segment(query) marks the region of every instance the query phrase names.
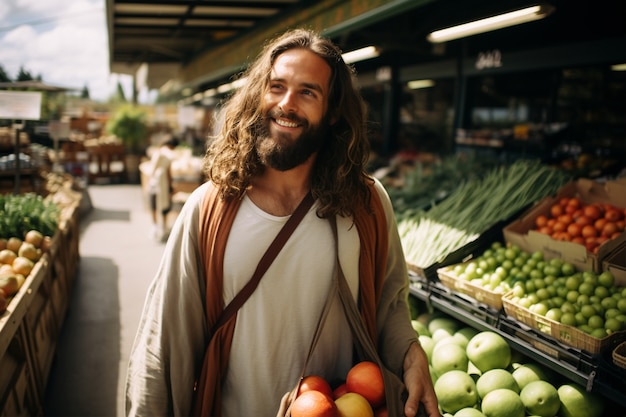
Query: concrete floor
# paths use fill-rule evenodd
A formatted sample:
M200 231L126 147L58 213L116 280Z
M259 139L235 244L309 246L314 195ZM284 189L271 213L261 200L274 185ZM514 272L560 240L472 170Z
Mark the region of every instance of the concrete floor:
M44 402L44 416L103 416L110 417L124 415L124 385L127 362L148 286L154 275L165 245L150 238L151 218L144 203L142 191L139 185L89 185L86 198L89 209L81 218L81 231L79 244L80 258L78 270L70 304L57 345L56 354L51 370ZM176 213L172 213L169 223L173 223Z

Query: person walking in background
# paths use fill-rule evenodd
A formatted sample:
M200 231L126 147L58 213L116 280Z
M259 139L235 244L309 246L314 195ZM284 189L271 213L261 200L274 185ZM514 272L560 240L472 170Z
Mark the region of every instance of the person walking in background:
M172 205L172 175L171 168L174 157L174 149L178 146L179 142L176 137L170 136L163 140L151 156L150 163L147 168L148 179L147 188L148 200L152 218L152 228L149 236L154 239L161 240L167 238L168 233L167 216L171 209Z
M365 171L369 150L364 102L354 83L352 70L343 60L339 48L313 31L295 29L269 43L245 73L246 85L236 91L223 108L223 125L205 155L206 182L190 195L172 228L159 268L150 286L129 360L126 383L126 411L128 416L275 416L283 395L294 387L300 377L316 326L340 264L369 334L387 368L404 380L409 395L403 410L407 417L415 417L421 402L429 417L440 417L426 355L411 324L408 303L408 273L390 199L382 185ZM332 381L345 376L355 360L353 341L346 316L335 298L306 371ZM247 283L273 239L294 214L305 213L248 298L221 327L214 328L224 310ZM338 238L336 245L330 219L336 219Z

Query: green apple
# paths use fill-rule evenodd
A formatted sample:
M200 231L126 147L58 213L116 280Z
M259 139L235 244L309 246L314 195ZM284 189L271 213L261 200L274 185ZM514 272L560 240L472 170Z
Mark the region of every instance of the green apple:
M560 386L557 390L561 404L559 412L559 417L599 417L603 414L605 406L603 400L598 396L585 390L582 386L572 383L567 383Z
M457 344L453 343L446 343L442 345L437 344L431 355L431 363L434 370L439 376L451 370L460 370L467 373L468 365L468 358L465 349Z
M454 333L454 332L449 329L443 328L436 328L431 334L432 339L437 343L445 338L451 337Z
M477 391L480 398L484 398L486 394L496 389L504 388L509 389L519 394L520 390L518 384L510 372L503 369L496 368L489 370L481 375L476 382Z
M430 320L427 325L428 330L430 331L431 335L434 334L437 329L443 329L447 330L450 335L454 334L461 326L459 321L450 317L443 317L435 317Z
M465 346L467 346L467 344L472 337L476 335L480 331L475 328L470 326L464 326L455 332L454 336L461 338L462 338L466 341Z
M416 332L418 335L422 335L431 336L431 334L428 329L427 326L418 320L414 318L411 322L413 328Z
M554 417L557 413L561 405L557 390L553 385L546 381L532 381L523 388L520 393L520 397L525 407L528 414L544 417Z
M434 388L438 401L443 412L454 413L464 408L473 407L478 403L478 396L475 383L471 376L465 372L460 370L452 370L440 375L435 383Z
M511 361L511 349L504 337L492 331L482 331L475 335L469 342L466 349L468 359L483 373L491 369L499 368L506 369L509 365Z
M435 343L430 336L421 335L419 337L418 335L418 340L426 354L428 358L429 362L431 362L432 354L432 353Z
M523 417L526 415L524 405L518 393L508 389L501 388L489 392L483 399L481 405L481 410L484 415L488 417Z
M455 412L454 417L486 417L481 411L475 408L468 407L460 410L456 413Z
M544 368L537 364L530 362L522 365L516 368L512 373L513 378L515 379L520 390L522 390L529 383L535 381L544 380L548 380L549 376L548 372Z

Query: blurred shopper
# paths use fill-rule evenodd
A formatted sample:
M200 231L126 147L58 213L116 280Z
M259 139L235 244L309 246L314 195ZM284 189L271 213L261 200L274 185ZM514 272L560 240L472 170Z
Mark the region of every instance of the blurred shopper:
M152 218L152 228L150 234L151 238L159 240L166 239L168 234L167 216L172 207L172 175L171 168L174 157L174 149L178 146L179 142L176 137L166 137L152 155L147 171L148 176L147 189L148 197Z

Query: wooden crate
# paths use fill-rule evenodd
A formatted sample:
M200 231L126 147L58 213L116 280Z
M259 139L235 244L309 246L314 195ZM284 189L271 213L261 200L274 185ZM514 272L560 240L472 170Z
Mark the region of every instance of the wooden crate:
M550 336L555 340L566 345L594 354L598 354L611 349L622 340L626 340L626 331L616 332L604 338L596 338L572 326L565 325L533 312L526 308L516 304L512 300L514 292L510 291L502 297L504 312L509 316L525 324Z
M34 376L32 370L32 363L26 343L24 329L21 325L8 345L7 349L0 358L0 416L4 417L15 416L30 416L41 415L41 398L35 388Z
M468 295L477 301L499 310L503 308L502 298L503 294L488 289L478 285L476 285L469 281L458 278L453 272L455 264L450 266L437 269L437 271L440 282L452 290Z

